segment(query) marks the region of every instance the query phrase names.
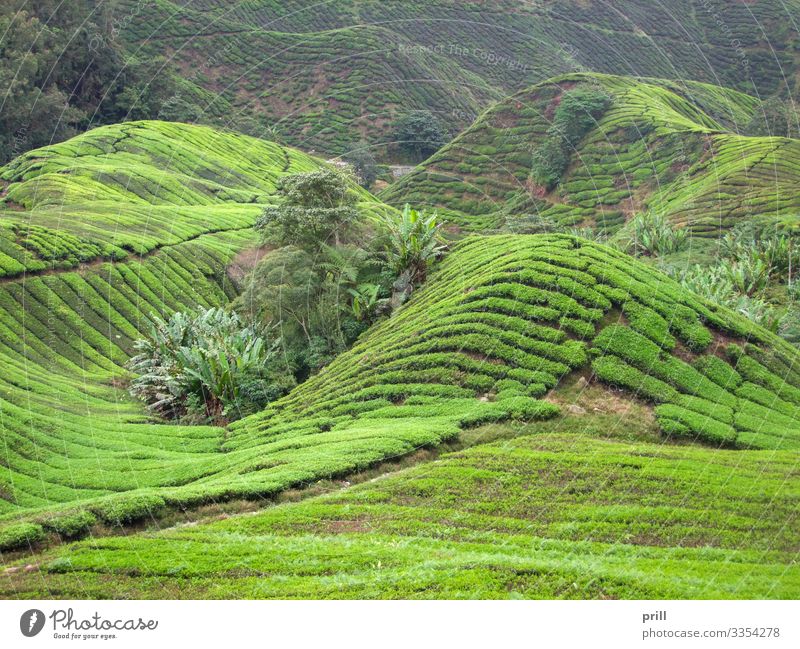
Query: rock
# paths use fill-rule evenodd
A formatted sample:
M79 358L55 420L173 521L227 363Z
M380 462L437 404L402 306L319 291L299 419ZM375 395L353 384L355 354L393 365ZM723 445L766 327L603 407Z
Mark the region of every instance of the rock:
M567 407L567 413L575 415L585 415L587 411L583 408L574 404L572 404Z
M588 384L588 382L585 377L581 376L582 377L579 377L576 383L576 386L581 389L585 388Z
M24 571L27 572L32 572L38 570L38 566L31 564L29 564L24 567Z
M16 566L15 567L11 567L6 569L4 572L6 574L13 574L20 571L22 567Z

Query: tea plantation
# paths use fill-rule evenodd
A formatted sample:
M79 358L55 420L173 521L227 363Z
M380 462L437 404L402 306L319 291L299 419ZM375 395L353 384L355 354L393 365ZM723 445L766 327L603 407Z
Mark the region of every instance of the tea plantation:
M281 505L256 514L122 537L96 538L61 548L40 557L41 572L17 573L0 582L0 592L11 597L124 598L675 598L796 598L800 590L800 572L796 566L799 532L796 483L788 482L796 468L796 454L755 451L724 451L594 438L579 434L526 435L500 443L486 444L376 480L297 503Z
M0 591L4 596L502 597L792 597L798 595L796 458L800 443L800 351L739 315L694 295L658 271L614 249L568 234L471 236L456 244L410 301L363 334L351 349L265 410L221 428L153 422L128 394L125 363L152 317L193 307L225 305L237 292L225 269L239 252L257 245L252 225L282 174L317 168L322 162L275 144L203 127L151 121L97 129L62 144L30 152L1 169L4 275L0 282L0 546L4 562ZM493 426L505 442L475 447L341 493L228 520L126 536L131 525L156 527L183 512L214 511L221 501L267 502L289 490L372 470L418 453L492 439ZM603 428L598 413L573 414L568 403L579 382L630 414L624 436ZM365 220L390 209L356 187ZM93 540L47 548L92 533Z
M402 0L339 0L332 2L253 0L237 3L115 0L116 26L130 53L140 58L164 55L180 79L179 101L195 105L201 118L263 134L269 129L291 145L342 155L361 138L379 148L391 140L390 125L398 115L413 110L430 109L458 132L494 101L555 75L583 70L715 83L760 96L793 91L798 59L792 28L800 15L797 3L762 0L754 3L678 0L662 5L644 0L626 0L609 5L578 0L429 2Z
M408 201L444 208L452 220L468 230L484 231L523 214L534 214L561 227L590 226L611 234L636 213L660 214L702 236L714 236L744 220L771 220L794 226L800 207L795 189L800 178L800 145L797 140L777 137L745 137L738 134L761 107L753 97L715 86L589 74L573 74L552 79L521 92L490 108L469 128L420 166L384 191L381 198L394 205ZM531 177L532 163L546 142L553 117L563 99L578 88L602 93L610 99L608 107L569 151L566 169L553 187L542 186Z

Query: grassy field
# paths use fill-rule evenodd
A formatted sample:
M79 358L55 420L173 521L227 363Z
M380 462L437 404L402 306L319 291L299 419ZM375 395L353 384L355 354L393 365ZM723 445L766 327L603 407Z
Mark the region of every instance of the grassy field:
M115 0L115 15L129 51L141 57L164 54L182 79L179 99L197 104L207 116L233 127L246 125L265 135L270 128L288 143L309 150L341 155L362 137L382 152L387 140L387 127L400 112L426 108L436 113L457 132L494 101L554 75L581 70L710 82L766 97L780 90L793 92L797 67L796 38L791 29L800 13L798 3L764 0L754 3L678 0L662 7L646 0L624 0L611 6L574 0L532 3L521 0L450 2L351 0L323 3L306 0L186 3L164 0L143 4L133 0Z
M795 598L800 592L800 571L796 565L800 527L797 513L796 454L767 451L711 451L701 448L598 438L577 433L536 433L534 426L514 437L443 456L438 460L295 504L280 505L261 512L125 536L94 538L40 556L36 572L17 572L0 579L0 592L10 597L125 598L739 598Z
M561 227L594 227L611 234L634 214L649 213L661 215L701 236L711 237L744 220L771 220L795 226L799 205L795 190L800 174L800 145L795 139L741 136L739 132L759 108L759 102L748 95L710 85L575 73L550 80L513 95L485 112L473 125L420 166L384 191L381 198L394 205L408 201L440 208L453 223L469 231L485 231L508 222L512 227L516 216L532 213ZM590 130L569 153L569 165L555 188L542 187L531 178L532 160L545 140L555 111L566 94L578 87L601 90L612 99L609 107Z

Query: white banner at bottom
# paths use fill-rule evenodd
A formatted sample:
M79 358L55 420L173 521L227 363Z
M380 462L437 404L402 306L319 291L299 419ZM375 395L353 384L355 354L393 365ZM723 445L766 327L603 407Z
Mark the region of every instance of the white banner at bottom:
M119 648L206 646L232 647L231 643L283 648L314 647L352 649L381 647L492 648L584 647L603 648L684 646L691 647L800 647L800 602L784 601L386 601L0 601L0 647L82 647L100 645Z

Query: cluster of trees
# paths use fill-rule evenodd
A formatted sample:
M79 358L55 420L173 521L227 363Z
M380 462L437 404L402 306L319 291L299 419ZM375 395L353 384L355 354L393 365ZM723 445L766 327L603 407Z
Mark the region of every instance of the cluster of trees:
M414 162L420 162L429 157L444 145L450 138L445 125L432 112L425 110L418 110L404 114L396 121L392 134L393 142L401 152L405 154Z
M116 38L115 20L108 3L99 3L89 0L9 0L0 4L0 84L4 96L0 104L0 164L27 150L65 139L95 124L113 123L131 119L155 118L175 93L173 77L166 72L164 59L141 60L125 56ZM177 115L161 115L166 118L181 117Z
M370 325L407 300L414 288L424 282L430 265L443 253L441 226L436 214L426 214L406 206L401 213L392 212L370 220L358 217L357 197L347 176L330 168L285 177L278 185L279 204L267 207L255 225L266 244L274 247L247 277L230 313L217 309L196 314L177 313L167 322L159 321L148 339L139 342L139 352L129 366L137 376L132 383L132 393L146 402L157 413L165 417L228 421L263 407L347 349Z
M612 102L612 98L601 89L590 86L579 86L564 93L553 115L553 119L546 136L534 152L531 172L532 178L536 184L549 190L559 183L562 175L567 168L573 151L582 138L593 128Z
M377 216L371 220L359 218L356 195L350 190L347 176L334 170L322 170L285 177L278 186L279 204L266 208L256 225L266 243L277 247L256 267L246 283L235 307L254 321L279 323L285 356L301 380L350 346L357 337L377 319L407 299L414 287L424 282L427 266L443 252L440 237L441 224L435 214L426 215L406 206L402 213Z

